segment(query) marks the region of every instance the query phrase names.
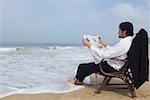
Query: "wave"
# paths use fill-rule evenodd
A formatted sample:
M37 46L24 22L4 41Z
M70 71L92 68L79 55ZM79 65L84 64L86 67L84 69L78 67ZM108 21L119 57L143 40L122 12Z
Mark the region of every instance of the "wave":
M16 51L16 48L0 48L0 52L4 52L11 51Z
M84 86L71 86L73 87L67 90L57 91L46 90L42 89L40 91L40 89L35 91L29 90L22 90L12 91L2 95L0 93L0 98L2 98L13 95L18 94L35 94L48 93L54 93L58 94L63 93L67 93L77 90L84 88Z
M0 52L6 52L19 51L23 51L32 50L34 48L26 47L15 47L11 48L13 47L8 48L6 47L2 47L4 48L0 48Z
M51 46L49 47L37 47L39 48L35 47L15 47L11 48L13 47L9 48L5 47L4 48L0 48L0 52L4 52L15 51L22 51L35 50L47 49L52 50L59 49L63 50L70 49L78 49L82 47L75 47L71 46L73 47L69 46L63 46L65 47L57 46Z
M47 47L47 49L79 49L80 47L67 46L63 47L59 46L49 46L51 47Z
M68 86L70 86L70 88L65 90L57 90L49 88L45 89L46 88L42 88L38 87L40 88L37 88L33 89L35 88L23 89L16 89L18 88L6 87L9 88L13 89L13 90L9 92L4 94L0 94L0 98L7 97L5 96L10 96L16 94L34 94L49 93L54 93L58 94L63 93L67 93L77 90L84 88L86 86L76 86L70 83L68 83ZM84 81L86 84L90 84L90 78L88 77L87 78L86 77Z

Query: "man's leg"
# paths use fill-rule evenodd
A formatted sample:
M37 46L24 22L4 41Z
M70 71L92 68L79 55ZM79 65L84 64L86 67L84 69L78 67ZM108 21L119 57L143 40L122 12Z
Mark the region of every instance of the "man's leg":
M93 73L101 71L99 69L99 64L95 64L94 62L90 63L84 63L79 65L77 71L75 78L74 78L67 80L73 84L79 85L82 84L83 81L85 77L91 75Z
M103 62L100 63L102 64L95 64L94 62L90 63L84 63L79 65L78 68L75 78L68 80L70 82L74 84L76 84L76 82L80 84L81 84L82 81L83 83L84 78L92 74L92 73L99 72L101 73L99 67L103 67L101 68L106 72L114 72L118 71L112 68L114 67L112 67L105 61Z
M90 63L84 63L79 65L78 68L75 78L78 80L80 81L78 82L83 82L83 81L85 78L86 77L92 74L93 73L101 71L99 69L99 64L95 64L94 62Z

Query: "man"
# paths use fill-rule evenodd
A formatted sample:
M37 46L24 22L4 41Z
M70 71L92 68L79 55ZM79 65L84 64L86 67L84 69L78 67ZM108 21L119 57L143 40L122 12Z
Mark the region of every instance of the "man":
M88 47L90 50L92 52L96 54L94 58L96 58L95 61L95 62L88 63L84 63L79 65L78 68L75 78L74 78L67 80L73 84L77 85L81 85L83 81L85 78L93 73L97 72L101 72L100 71L99 67L103 67L101 68L106 72L113 72L118 71L124 66L125 62L122 60L125 60L127 57L127 53L131 45L133 37L132 39L133 34L133 27L132 23L128 22L122 22L121 24L120 22L119 28L118 35L120 39L121 37L120 42L119 42L113 46L106 46L105 48L101 49L90 44L90 43L87 39L83 39L82 41L83 45ZM100 64L101 62L101 66L99 66Z

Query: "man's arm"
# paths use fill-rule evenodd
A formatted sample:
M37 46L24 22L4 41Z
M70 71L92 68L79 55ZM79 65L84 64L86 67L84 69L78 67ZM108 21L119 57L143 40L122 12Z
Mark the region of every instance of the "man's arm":
M100 49L96 47L93 45L90 46L90 50L91 50L97 54L97 56L98 56L104 59L114 58L122 55L128 51L130 47L130 45L127 45L130 43L125 43L119 42L119 43L113 46L108 46L105 48Z

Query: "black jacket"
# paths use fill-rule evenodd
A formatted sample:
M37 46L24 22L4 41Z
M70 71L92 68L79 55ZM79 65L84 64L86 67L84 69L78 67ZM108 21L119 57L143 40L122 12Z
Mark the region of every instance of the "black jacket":
M134 81L134 85L137 89L138 88L146 81L148 81L149 77L149 67L148 52L148 37L147 32L143 29L142 29L136 34L135 38L134 38L131 46L128 53L128 57L129 65L131 69L131 72L133 76Z

